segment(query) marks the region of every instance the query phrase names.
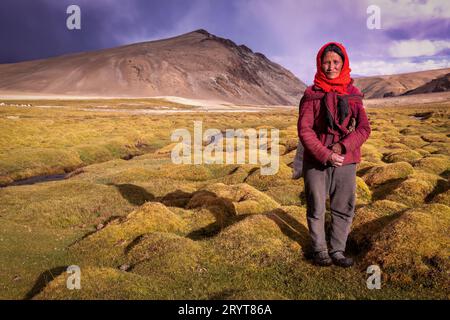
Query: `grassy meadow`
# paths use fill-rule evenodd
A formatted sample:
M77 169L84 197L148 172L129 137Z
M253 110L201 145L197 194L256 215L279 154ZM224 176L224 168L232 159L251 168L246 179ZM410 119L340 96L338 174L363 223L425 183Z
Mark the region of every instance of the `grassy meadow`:
M356 214L348 243L348 250L356 259L356 265L350 269L316 267L311 263L302 179L292 181L292 164L298 142L296 127L298 113L296 108L253 113L218 113L138 114L122 111L138 109L159 109L162 105L181 110L196 108L154 99L117 99L113 100L48 100L0 101L0 173L0 202L0 299L404 299L449 299L450 197L449 183L450 161L450 102L367 109L373 132L362 149L363 161L358 165ZM258 165L245 164L177 165L171 163L170 152L174 145L169 138L175 128L193 129L193 120L203 120L203 128L276 128L280 130L280 170L275 176L261 176ZM379 291L366 289L367 266L378 264L382 271L382 287ZM66 179L19 186L7 185L26 178L67 173ZM68 265L78 265L81 269L81 290L67 290Z

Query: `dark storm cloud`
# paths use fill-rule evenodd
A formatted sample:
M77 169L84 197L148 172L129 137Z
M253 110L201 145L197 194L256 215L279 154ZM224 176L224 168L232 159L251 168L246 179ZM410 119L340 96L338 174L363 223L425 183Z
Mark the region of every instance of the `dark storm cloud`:
M189 1L143 1L138 0L126 1L98 0L94 1L80 0L21 0L1 0L0 5L0 63L8 63L26 60L42 58L68 53L112 47L123 44L129 35L138 34L144 41L146 37L161 32L180 19L189 6ZM66 26L67 15L66 10L70 4L78 4L81 9L81 30L68 30Z
M400 26L386 30L386 34L393 40L401 40L412 39L421 40L425 39L434 40L448 39L450 35L450 19L440 18L438 19L433 19L421 21L416 21L405 23Z

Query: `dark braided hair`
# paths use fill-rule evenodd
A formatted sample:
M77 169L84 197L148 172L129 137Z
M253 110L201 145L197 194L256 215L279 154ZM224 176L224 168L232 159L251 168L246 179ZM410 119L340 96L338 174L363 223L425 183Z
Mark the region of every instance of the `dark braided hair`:
M323 61L323 59L325 56L327 52L334 52L339 55L342 59L343 62L345 62L345 57L342 51L337 45L332 43L333 44L328 45L324 50L321 56L321 61Z

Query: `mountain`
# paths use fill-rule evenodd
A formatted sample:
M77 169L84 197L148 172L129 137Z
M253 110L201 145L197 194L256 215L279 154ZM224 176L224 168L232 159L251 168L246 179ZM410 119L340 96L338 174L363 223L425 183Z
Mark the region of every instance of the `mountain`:
M444 76L450 72L450 68L442 69L422 71L418 72L393 75L376 76L359 78L354 78L354 84L365 94L365 98L379 98L397 96L410 92L434 80Z
M306 85L285 68L271 61L261 53L254 52L245 45L237 45L233 41L216 36L202 29L171 38L134 44L108 49L60 56L46 59L0 65L0 91L54 94L139 97L146 96L177 96L189 98L222 100L237 103L274 104L297 105Z
M405 93L407 95L425 93L439 92L450 91L450 73L445 74L445 75L438 78L434 79L427 83L413 90L411 90Z

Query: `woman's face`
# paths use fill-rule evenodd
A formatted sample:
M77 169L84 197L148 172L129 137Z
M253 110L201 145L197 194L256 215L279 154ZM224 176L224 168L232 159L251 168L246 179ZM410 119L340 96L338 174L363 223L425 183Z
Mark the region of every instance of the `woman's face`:
M330 52L327 52L322 60L322 62L321 66L322 70L325 74L328 79L334 79L338 77L342 69L343 65L343 61L339 54L336 53L332 51L328 51Z

